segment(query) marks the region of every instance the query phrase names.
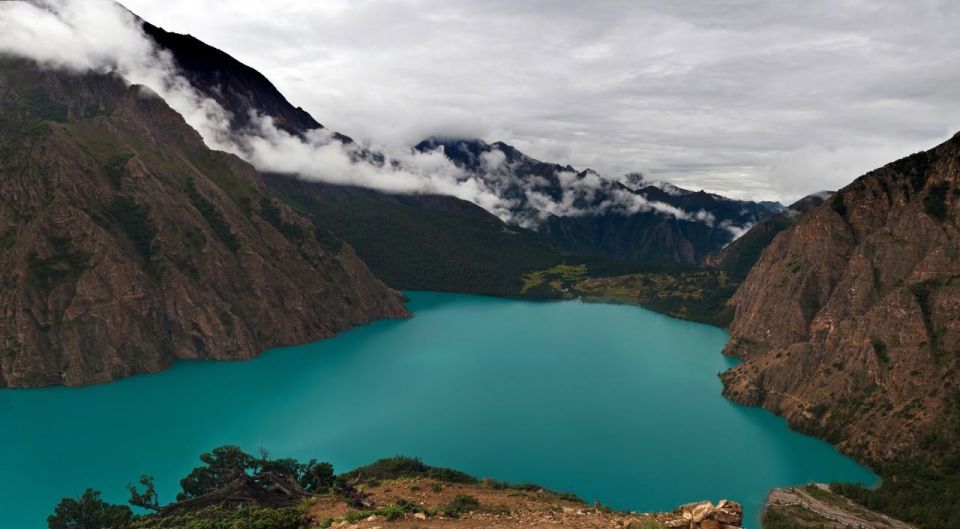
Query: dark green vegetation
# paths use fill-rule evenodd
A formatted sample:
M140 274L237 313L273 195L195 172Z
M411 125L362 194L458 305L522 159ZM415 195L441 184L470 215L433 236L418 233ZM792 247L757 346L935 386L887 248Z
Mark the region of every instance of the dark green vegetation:
M936 362L942 363L947 355L940 343L940 338L943 331L937 328L934 322L932 300L938 289L960 279L960 275L953 275L930 278L910 285L909 289L916 299L920 309L929 339L928 344L930 351Z
M304 230L298 225L290 223L283 220L280 209L273 200L263 196L260 201L260 207L261 215L279 232L286 238L292 242L297 243L301 243L304 238Z
M933 529L937 528L960 527L960 503L956 502L960 495L960 464L955 462L940 469L935 470L920 464L899 464L883 468L879 471L884 478L883 484L878 489L868 489L858 485L848 484L831 484L832 489L867 507L913 523L923 528Z
M107 209L107 213L124 231L133 244L139 254L148 262L152 254L151 244L158 231L149 218L150 208L145 205L138 204L133 200L124 196L116 196Z
M133 514L130 508L126 506L108 504L101 499L99 492L88 489L77 499L65 498L56 506L54 514L48 517L48 529L97 529L127 526L133 520Z
M438 467L432 467L425 464L419 459L402 456L396 456L391 458L381 459L369 465L361 467L346 473L342 477L349 480L368 483L383 480L391 480L401 478L430 478L440 481L454 483L473 484L480 483L478 479L470 475L453 469Z
M188 527L192 529L296 529L309 527L310 521L301 502L315 495L355 492L344 480L335 478L331 464L311 460L305 464L291 459L271 459L265 451L258 456L248 454L234 446L222 446L200 456L201 464L180 481L182 490L174 503L162 505L154 489L152 477L142 476L139 482L141 488L129 484L130 505L155 512L136 516L128 506L106 504L100 499L99 492L89 489L77 500L70 498L63 499L48 520L49 529L124 529Z
M176 513L165 516L148 516L136 518L127 526L116 526L126 529L305 529L312 526L311 521L305 516L303 507L268 507L250 506L237 509L217 507L205 507L190 512ZM104 526L105 529L113 526Z
M297 529L311 526L310 521L301 502L315 495L356 492L344 480L335 478L331 464L311 460L305 464L291 459L271 459L265 451L255 457L233 446L222 446L200 456L202 463L181 480L181 490L174 503L162 506L154 489L152 477L142 476L139 487L128 484L131 505L154 512L150 514L134 515L130 507L108 504L99 499L99 491L88 490L77 500L67 498L62 500L48 520L49 529L124 529L188 527L192 529Z
M704 269L661 273L643 273L607 278L590 279L576 284L575 293L589 300L634 303L671 316L723 327L729 323L733 315L725 303L736 290L738 283L730 280L725 271Z
M924 207L927 214L936 219L942 222L948 218L948 210L946 202L947 194L950 188L949 184L945 182L932 185L924 199Z
M57 101L53 98L45 90L35 89L26 92L25 97L26 108L30 114L42 120L57 122L63 122L67 121L69 111L69 107L61 102Z
M233 232L229 224L224 218L222 214L212 202L199 193L191 182L188 188L188 193L194 206L200 213L210 227L213 232L227 248L234 252L240 249L240 241Z
M366 509L350 512L344 518L345 522L353 523L363 520L371 516L381 516L390 521L394 521L403 518L405 514L422 513L429 516L441 515L451 518L459 518L461 514L471 511L480 509L481 505L478 499L472 496L464 494L457 494L454 499L437 509L427 509L402 498L398 498L393 505L374 509Z
M316 499L328 498L343 502L353 508L342 519L352 524L373 515L395 520L413 513L456 518L465 513L483 508L475 496L459 493L438 508L430 509L398 497L389 505L375 507L362 491L362 486L376 486L381 481L409 478L427 478L432 480L435 493L442 491L445 485L472 485L497 490L543 491L561 500L583 503L573 494L554 494L534 484L514 485L489 479L481 480L457 470L428 466L418 459L400 456L385 459L340 475L335 475L331 464L314 460L304 463L291 459L272 459L265 450L257 457L234 446L222 446L200 456L201 464L180 481L181 491L174 502L165 505L160 502L150 476L141 476L138 486L128 485L130 505L151 513L137 514L128 506L103 502L98 491L88 489L78 499L64 498L48 518L49 529L159 529L163 528L216 529L302 529L330 526L334 520L317 521L311 511Z
M32 251L28 256L29 267L39 286L47 291L61 281L71 278L77 278L89 265L90 254L74 249L70 238L62 236L51 236L46 239L49 246L49 253L45 253L43 257L36 251Z
M508 226L476 206L451 197L431 196L392 196L364 189L338 187L299 181L286 176L265 175L267 184L290 205L339 238L350 244L378 278L395 289L445 291L510 296L520 295L523 274L563 262L565 255L547 243L534 232Z
M839 192L833 196L833 198L831 201L831 207L836 213L842 217L845 217L847 212L847 207L844 201L843 193Z
M563 299L579 296L638 304L669 314L698 321L722 324L728 320L723 304L735 289L737 283L729 282L725 271L705 271L693 265L620 261L604 258L571 255L551 245L538 233L507 225L475 205L451 197L433 196L393 196L369 190L325 185L274 175L266 175L266 183L289 205L313 219L314 223L351 244L378 277L395 289L458 292L538 299ZM615 288L585 283L590 278L611 278L629 274L646 275L636 284L619 283ZM655 289L658 285L667 285L660 293Z
M614 263L599 261L589 261L585 264L571 265L561 264L548 269L532 272L524 276L524 287L521 293L528 297L548 299L566 299L578 297L592 301L637 304L674 317L723 326L729 323L731 315L725 303L736 289L738 283L730 280L726 271L683 265L664 265L637 263Z
M313 459L304 465L292 459L271 460L265 452L258 457L247 454L235 446L224 446L215 449L210 453L203 453L200 458L204 465L193 469L189 474L180 481L182 492L177 495L177 501L201 497L221 489L229 485L231 481L247 476L263 476L276 475L289 479L298 484L304 491L321 493L327 491L334 483L333 467L328 463L319 463Z
M109 179L115 188L119 188L123 177L126 173L126 164L134 155L132 152L124 151L112 157L103 164L102 168Z
M785 211L768 217L759 222L743 235L721 250L707 257L703 263L709 267L726 271L729 280L737 283L742 282L759 259L763 251L773 240L777 235L794 225L803 213L807 212L823 203L828 193L819 193L805 197L790 205Z
M883 478L882 485L874 490L853 484L831 484L832 490L844 495L865 506L915 524L926 529L936 529L948 527L960 527L960 454L952 440L931 432L920 441L924 447L934 453L945 454L945 459L941 462L911 461L880 466L878 471ZM955 436L960 435L960 389L954 389L946 401L949 412L949 422L947 426Z
M785 507L765 510L762 517L762 525L764 529L825 529L834 525L827 526L830 520L805 509L797 507Z

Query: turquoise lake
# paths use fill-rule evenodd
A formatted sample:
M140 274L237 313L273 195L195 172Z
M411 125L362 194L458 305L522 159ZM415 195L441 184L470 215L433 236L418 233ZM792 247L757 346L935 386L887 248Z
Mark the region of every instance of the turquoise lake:
M462 295L408 292L414 318L404 321L382 321L322 342L267 351L260 359L244 362L179 362L169 371L81 389L0 390L0 528L40 529L61 497L79 495L87 486L101 490L108 501L125 502L125 486L143 474L155 475L162 502L173 500L180 478L196 465L198 454L223 444L236 444L252 452L264 446L275 457L315 458L332 462L338 472L396 454L421 457L425 462L507 481L536 483L620 508L641 511L666 510L691 500L731 498L746 505L746 526L754 528L767 491L772 487L835 480L876 484L878 477L825 443L789 430L784 421L763 410L743 407L723 399L717 374L736 363L720 354L728 335L721 329L674 319L636 307L572 302L530 302Z

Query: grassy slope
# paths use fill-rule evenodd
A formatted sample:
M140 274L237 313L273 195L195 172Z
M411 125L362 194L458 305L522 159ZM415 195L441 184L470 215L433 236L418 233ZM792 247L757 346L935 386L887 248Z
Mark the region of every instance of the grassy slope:
M316 223L351 244L377 277L395 289L447 291L507 296L519 296L522 286L522 276L532 270L547 268L563 261L565 257L561 252L544 242L536 233L507 226L495 218L469 211L424 207L418 203L419 198L400 199L370 192L343 190L332 191L336 196L299 193L277 181L275 177L269 181L274 190L290 204L313 219Z

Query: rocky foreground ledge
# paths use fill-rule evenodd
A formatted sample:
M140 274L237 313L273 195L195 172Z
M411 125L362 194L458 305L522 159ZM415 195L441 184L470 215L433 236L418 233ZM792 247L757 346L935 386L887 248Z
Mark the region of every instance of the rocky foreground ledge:
M710 500L686 504L671 512L653 513L619 512L596 503L589 504L569 494L559 494L531 485L509 485L489 480L471 484L455 483L429 478L416 477L382 481L363 489L366 503L378 507L367 511L356 511L333 498L319 498L311 510L312 518L322 526L344 529L429 528L462 529L498 528L506 529L538 527L604 529L739 529L743 518L741 504L721 499L715 506ZM397 505L406 507L398 510Z
M222 446L200 456L201 464L180 481L182 491L169 503L162 503L150 476L142 476L138 486L129 485L129 504L140 509L137 513L128 506L104 502L98 491L89 489L78 498L63 498L47 521L49 529L74 529L82 526L109 529L328 529L440 528L459 529L548 527L610 529L739 529L744 516L741 504L721 499L715 506L710 500L686 504L668 513L644 513L616 511L594 500L592 505L572 494L552 491L534 484L513 484L488 478L480 479L457 470L426 465L418 459L398 456L336 475L331 464L314 460L304 463L291 459L272 459L264 449L259 456L249 455L236 446Z

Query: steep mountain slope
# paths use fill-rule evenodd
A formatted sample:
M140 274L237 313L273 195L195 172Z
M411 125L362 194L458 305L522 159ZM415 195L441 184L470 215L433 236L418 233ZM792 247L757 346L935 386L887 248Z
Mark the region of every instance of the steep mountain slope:
M539 229L544 240L570 253L622 260L693 263L730 242L736 233L778 210L770 204L736 201L701 192L693 193L673 187L658 187L634 180L630 186L601 179L591 171L576 172L572 167L540 162L501 142L490 145L478 140L451 140L429 139L414 147L421 152L442 147L453 162L494 187L502 199L516 203L510 225ZM264 76L223 52L189 36L171 33L144 22L144 30L161 48L170 52L181 71L200 92L214 99L233 115L232 126L239 131L248 125L251 111L273 117L279 127L295 135L323 127L301 109L290 104ZM369 193L352 205L363 219L377 219L413 226L418 223L409 217L437 216L437 209L427 206L427 212L413 212L420 199L380 193ZM457 198L432 196L424 200L431 205L446 200L448 205L438 226L473 222L456 214L468 208ZM360 249L366 259L377 260L372 252L363 250L364 245L358 234L376 233L379 228L356 221L336 233ZM342 205L344 196L356 196L355 189L324 185L311 189L314 200L318 189L333 195L326 200ZM411 266L399 271L394 264L377 270L387 278L420 277L423 267ZM526 232L500 224L480 236L483 241L495 240L501 231ZM357 156L372 164L384 163L382 155L359 148ZM463 230L472 231L477 227L457 227L446 236L469 245L470 239L459 237ZM522 253L543 253L544 241L537 241L531 246L525 243ZM407 239L406 244L418 244L412 250L429 253L433 249L414 239ZM428 285L453 285L442 277L428 278ZM485 283L482 289L494 294L500 279ZM334 137L345 143L354 143L350 138L334 132ZM456 268L461 263L442 262L444 270ZM400 201L407 207L402 213L395 208ZM468 246L460 249L467 254L477 252ZM280 177L271 181L278 186L282 184ZM290 191L297 184L287 184L285 191ZM398 217L386 217L386 212L396 213ZM410 281L391 282L407 286ZM538 238L528 233L522 239ZM392 257L390 263L404 263ZM478 269L475 274L489 275Z
M319 339L374 319L407 315L399 296L374 278L349 246L318 230L275 199L252 167L233 155L207 150L198 134L159 98L136 86L128 88L117 78L99 75L78 75L38 70L29 63L3 59L0 68L0 284L0 386L82 385L165 368L177 358L251 358L267 347Z
M330 185L305 181L282 175L266 175L266 184L295 208L355 247L358 254L377 276L394 288L408 290L431 290L507 296L520 295L523 284L521 278L527 272L550 267L562 261L565 256L534 232L504 224L500 219L471 203L448 196L432 195L391 195L368 189Z
M420 143L414 148L422 152L441 149L452 162L486 182L509 202L513 222L536 229L557 246L575 254L598 256L626 261L694 263L732 241L735 235L779 210L778 205L734 200L701 191L692 192L667 184L656 184L646 181L638 174L629 175L621 181L609 180L590 170L578 171L571 167L539 161L502 142L490 144L476 139L447 139L431 138Z
M516 296L522 287L521 276L526 272L551 266L563 260L562 253L537 234L525 229L509 226L471 202L445 195L395 195L367 189L302 180L292 175L267 175L266 184L286 202L352 245L377 276L394 288L451 291ZM163 49L169 52L182 73L197 90L216 101L233 116L232 126L239 131L248 125L250 111L271 116L280 129L299 135L323 126L301 109L295 107L260 73L225 53L190 36L172 33L143 21L144 31ZM380 163L383 159L376 153L360 149L361 156L371 163ZM335 132L335 138L345 143L354 143L349 137Z
M957 214L960 209L960 138L959 134L936 148L910 156L864 175L800 219L794 226L775 237L729 303L735 310L727 352L746 361L723 375L726 396L745 404L760 405L786 417L797 428L823 436L847 452L878 465L901 461L944 463L954 457L960 436L960 237Z
M241 129L249 124L250 111L272 116L277 127L292 134L301 134L310 130L324 127L304 110L289 103L265 76L220 50L214 48L191 36L166 31L145 21L141 21L144 32L155 41L158 47L171 53L180 69L193 86L209 97L213 98L232 114L232 127ZM348 136L336 134L341 141L353 142Z
M830 192L822 192L807 196L790 205L783 211L766 218L756 224L740 237L720 250L703 259L702 264L707 267L720 269L727 272L731 280L739 282L744 280L753 266L759 259L762 252L772 241L776 235L793 225L802 214L813 209L829 197Z

